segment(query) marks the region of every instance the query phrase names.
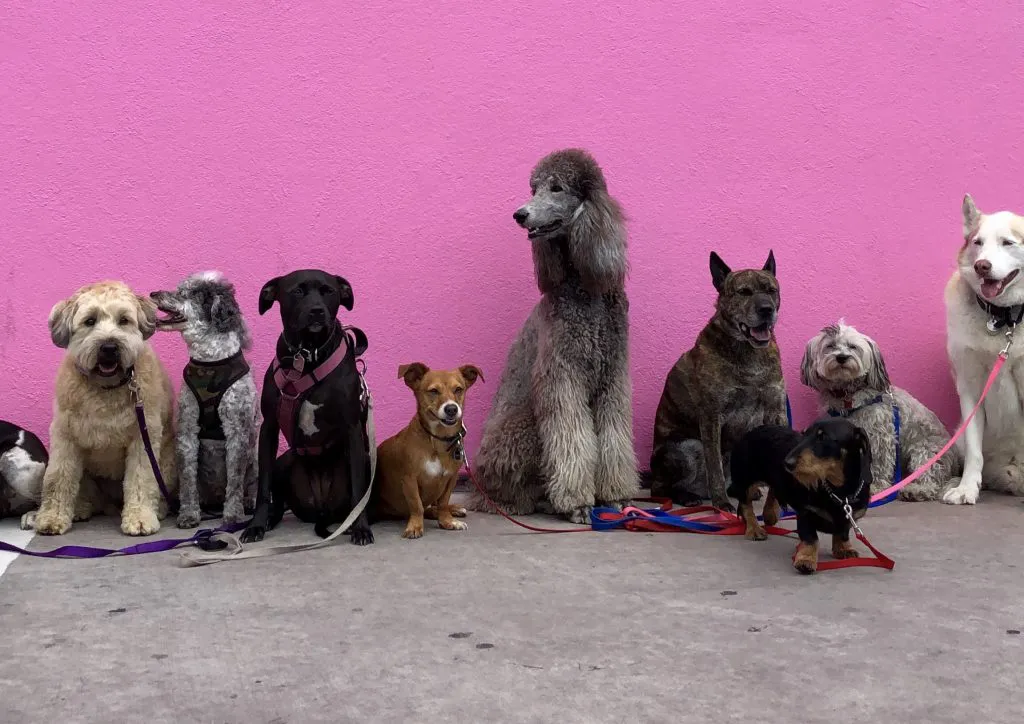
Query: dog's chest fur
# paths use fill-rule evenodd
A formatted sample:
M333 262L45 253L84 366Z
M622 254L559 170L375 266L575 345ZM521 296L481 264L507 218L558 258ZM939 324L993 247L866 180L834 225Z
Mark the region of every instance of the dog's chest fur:
M547 296L542 303L548 305L547 315L555 337L562 350L562 356L576 364L583 380L587 381L593 393L615 371L623 365L627 356L628 322L628 301L624 292L611 292L599 296L587 294L580 285L566 284Z

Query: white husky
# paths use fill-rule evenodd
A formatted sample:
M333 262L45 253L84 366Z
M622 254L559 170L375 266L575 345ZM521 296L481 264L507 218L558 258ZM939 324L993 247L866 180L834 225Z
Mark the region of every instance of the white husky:
M1024 316L1024 218L1008 211L987 214L981 213L969 195L963 201L964 244L958 255L958 271L954 273L945 290L947 313L947 349L953 368L963 418L977 404L991 369L1007 341L1007 334ZM946 491L942 499L949 504L975 504L981 486L1024 496L1024 330L1023 325L1009 350L1008 360L985 401L966 431L964 473L959 483Z

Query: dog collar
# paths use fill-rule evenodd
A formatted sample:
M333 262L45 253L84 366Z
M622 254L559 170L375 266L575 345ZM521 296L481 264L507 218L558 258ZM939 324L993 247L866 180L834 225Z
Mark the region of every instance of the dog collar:
M989 315L986 326L990 334L995 334L1007 326L1014 327L1024 321L1024 305L1015 305L1007 307L992 304L979 295L976 295L977 304Z
M322 354L331 344L339 326L337 320L334 320L329 337L323 344L311 350L300 344L296 345L291 344L284 333L281 334L285 344L292 356L292 367L301 375L306 363L317 364Z
M134 365L126 370L124 376L117 384L109 386L100 386L100 389L105 390L111 390L118 389L128 384L134 377ZM90 376L91 372L82 368L76 364L75 368L83 377L87 378Z
M455 435L444 437L436 435L420 420L421 426L424 430L431 438L439 440L448 444L447 449L453 460L457 461L461 461L465 458L463 441L467 431L464 426L460 426L459 430Z
M859 405L854 406L852 397L844 397L842 408L828 408L827 413L832 417L846 417L857 411L884 401L884 395L879 395L874 398L870 399Z

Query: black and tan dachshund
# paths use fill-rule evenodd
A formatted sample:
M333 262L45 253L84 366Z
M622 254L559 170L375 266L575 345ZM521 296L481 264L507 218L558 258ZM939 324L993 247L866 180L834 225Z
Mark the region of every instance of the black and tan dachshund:
M854 520L865 515L870 497L871 477L871 448L866 434L852 423L843 418L827 418L814 423L802 433L785 426L762 426L745 435L734 449L731 458L731 483L728 494L739 501L739 511L746 524L745 537L750 540L766 540L766 532L758 522L752 504L761 485L768 486L763 515L764 525L777 524L780 504L794 509L797 516L797 531L800 541L794 560L796 570L805 574L815 573L818 561L818 531L832 534L832 556L841 559L859 556L849 541L851 524L844 507L849 504Z

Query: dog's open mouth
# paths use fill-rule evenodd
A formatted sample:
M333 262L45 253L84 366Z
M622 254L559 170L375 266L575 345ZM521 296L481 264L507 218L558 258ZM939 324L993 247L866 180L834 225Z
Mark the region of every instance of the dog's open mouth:
M757 346L766 346L771 342L773 329L773 325L769 323L765 323L759 326L751 327L741 323L740 326L741 331L747 336L749 340Z
M170 309L164 306L158 305L158 311L165 316L157 318L156 323L157 327L166 327L181 324L187 321L185 316L176 310Z
M93 371L100 377L113 377L119 373L120 365L118 361L103 360L98 362Z
M982 296L986 299L993 299L1002 294L1006 287L1015 280L1020 270L1015 270L1001 280L985 278L981 278L981 290Z
M545 225L537 227L527 227L528 238L532 239L547 235L559 229L562 225L562 220L557 220Z

